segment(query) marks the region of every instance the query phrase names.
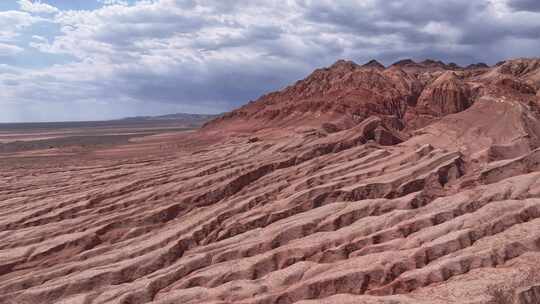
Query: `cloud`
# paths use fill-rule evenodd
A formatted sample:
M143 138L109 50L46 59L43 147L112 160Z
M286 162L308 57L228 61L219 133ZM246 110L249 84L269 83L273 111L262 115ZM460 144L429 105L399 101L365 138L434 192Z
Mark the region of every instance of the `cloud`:
M26 28L28 28L41 20L39 17L35 17L26 12L14 11L0 11L0 42L13 42L20 34L20 32Z
M297 0L264 1L260 0L148 0L132 2L100 0L104 5L93 10L48 10L52 13L18 11L0 12L0 41L11 46L25 31L27 37L22 45L28 44L34 52L32 58L69 58L42 68L15 68L9 75L0 73L0 83L9 84L0 94L0 106L12 109L0 113L0 120L9 120L13 113L18 112L17 119L63 119L70 113L81 112L77 118L95 119L174 111L215 113L232 109L268 91L278 89L304 76L316 67L328 65L341 57L361 62L374 58L388 64L396 60L409 57L416 59L434 58L466 64L481 61L493 63L507 57L531 56L538 52L540 38L540 15L534 7L536 1L510 0L367 0L363 1ZM59 28L57 33L31 31L43 20ZM33 7L48 3L20 1Z
M15 45L6 44L4 43L0 43L0 57L5 56L12 56L17 54L23 51L24 49Z
M0 26L3 30L10 29L15 29L19 30L23 28L31 25L40 20L39 18L33 16L26 12L16 11L0 11Z
M34 1L28 0L18 0L19 5L21 10L24 11L37 14L53 14L59 12L59 10L55 7L48 4L42 2L38 0Z
M127 0L98 0L98 2L103 4L106 5L120 5L127 6L129 4Z
M39 35L32 35L32 39L39 41L44 42L48 41L47 38L44 37Z
M509 7L516 10L521 11L525 11L540 12L540 2L536 0L509 0L508 3Z
M19 35L14 31L4 30L0 30L0 41L4 41L4 42L8 41L12 41Z

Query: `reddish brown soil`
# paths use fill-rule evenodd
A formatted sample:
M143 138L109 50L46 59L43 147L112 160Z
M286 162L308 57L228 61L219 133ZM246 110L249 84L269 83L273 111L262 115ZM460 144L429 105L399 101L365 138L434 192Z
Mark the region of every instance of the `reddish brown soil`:
M490 69L481 64L461 69L434 61L420 63L402 62L385 69L375 62L363 66L341 61L279 92L267 95L206 125L202 130L191 133L172 133L139 138L134 142L68 155L51 162L52 156L36 156L31 163L18 164L29 155L11 155L12 161L1 166L0 177L0 303L277 303L462 304L540 303L540 99L540 60L519 58Z

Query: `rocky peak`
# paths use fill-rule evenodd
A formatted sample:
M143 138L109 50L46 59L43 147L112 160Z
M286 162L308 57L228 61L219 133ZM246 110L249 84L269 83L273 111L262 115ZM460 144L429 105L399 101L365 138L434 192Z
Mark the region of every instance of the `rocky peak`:
M411 59L402 59L404 60L400 60L392 64L392 66L403 67L409 66L413 66L417 65L417 63Z
M451 62L446 65L447 70L448 69L455 70L461 69L463 68L456 63L452 62Z
M354 62L350 60L344 60L340 59L331 65L328 69L331 70L344 70L351 71L359 67L359 65Z
M485 63L481 62L479 63L471 64L466 67L465 69L485 69L490 68L488 67L490 66Z
M436 67L445 68L446 66L447 65L443 62L439 60L427 59L423 61L420 64L427 67Z
M370 61L363 65L361 66L363 67L370 68L381 69L385 69L385 66L376 60L370 60Z

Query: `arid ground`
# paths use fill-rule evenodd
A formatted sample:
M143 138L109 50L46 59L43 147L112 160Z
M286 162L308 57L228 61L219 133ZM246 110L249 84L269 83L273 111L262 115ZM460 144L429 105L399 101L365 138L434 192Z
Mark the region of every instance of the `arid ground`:
M100 155L109 153L122 158L129 156L143 155L180 147L180 143L165 138L174 137L185 132L192 132L200 127L207 119L203 120L167 119L146 119L132 118L123 120L78 122L30 123L6 123L0 124L0 165L11 167L34 163L39 167L45 164L51 165L56 162L60 165L65 165L65 161L82 162L99 159ZM123 149L127 147L125 154L116 154L114 149ZM139 150L145 151L139 154Z
M56 126L43 131L12 129L0 132L0 241L0 303L20 304L25 303L162 303L267 303L466 304L540 303L540 59L516 59L491 67L481 64L463 68L436 61L401 61L387 68L374 61L364 66L341 60L280 91L265 96L204 125L202 129L190 131L160 125L140 128Z

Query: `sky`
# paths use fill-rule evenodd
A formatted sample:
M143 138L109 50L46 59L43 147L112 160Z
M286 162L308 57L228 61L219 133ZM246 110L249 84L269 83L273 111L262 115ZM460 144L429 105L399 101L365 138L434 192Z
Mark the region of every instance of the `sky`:
M329 65L339 59L349 59L361 64L375 58L386 65L404 58L419 60L430 58L464 65L479 62L493 64L503 59L514 57L538 57L540 48L540 1L534 0L202 0L0 0L0 122L99 120L139 115L156 115L179 112L208 114L229 111L267 92L279 89L307 75L315 68Z

